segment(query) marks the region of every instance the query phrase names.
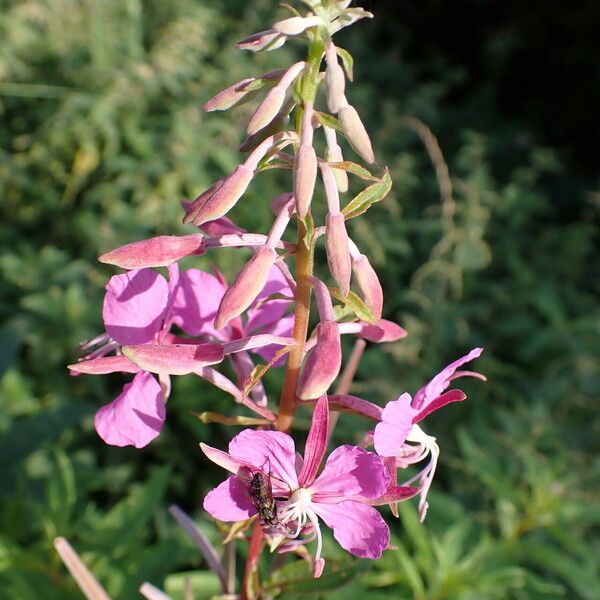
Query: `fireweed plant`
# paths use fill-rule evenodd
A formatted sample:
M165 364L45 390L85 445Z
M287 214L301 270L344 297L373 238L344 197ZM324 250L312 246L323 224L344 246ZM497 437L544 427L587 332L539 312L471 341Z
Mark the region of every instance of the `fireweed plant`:
M227 471L229 476L205 496L204 508L214 519L231 524L224 543L249 542L240 595L245 599L263 596L258 570L260 552L295 553L308 562L316 579L324 572L323 527L330 528L341 547L354 556L377 560L390 545L390 531L378 508L387 504L397 516L396 504L418 495L421 521L426 517L428 493L440 454L436 439L425 432L420 424L429 413L466 398L462 391L449 388L457 377L483 375L460 369L482 353L478 347L449 365L412 396L403 390L383 408L347 393L364 340L377 343L398 341L407 334L398 324L382 319L383 291L373 267L348 235L346 224L386 197L392 184L387 168L380 168L359 114L345 97L346 80L352 80L352 57L333 42L334 33L372 14L343 0L303 0L309 11L304 16L290 7L294 15L238 43L240 50L273 51L292 40L308 45L306 59L291 66L236 82L205 103L205 111L224 111L262 96L249 122L241 150L246 155L240 165L184 206L184 223L196 229L188 235L156 237L122 246L100 257L100 261L126 270L108 281L103 307L104 333L82 346L88 354L69 369L78 374L102 374L119 371L132 376L116 399L96 412L95 428L109 445L144 447L159 435L165 420L171 377L193 374L211 382L249 410L246 417L202 413L203 421L248 426L230 440L227 451L199 444L206 457ZM242 197L256 175L274 168L289 172L292 189L271 200L274 221L268 233L249 233L226 216ZM204 254L222 247L251 248L253 255L230 285L220 273L178 268L180 258ZM326 451L338 413L347 411L367 419L362 446L346 445ZM195 538L207 562L220 577L224 594L235 594L235 584L227 578L219 554L181 511L174 514ZM313 407L311 427L300 455L290 434L298 406ZM265 390L261 378L270 369L285 369L282 392L278 400ZM341 335L355 336L359 341L335 392L330 391L343 366ZM328 274L315 273L314 255L317 244L325 245ZM349 175L367 183L365 189L347 202L339 199L348 192ZM327 210L323 224L316 221L313 202L322 195ZM417 463L426 465L414 476L402 477L402 470ZM310 332L311 298L315 299L318 322ZM365 164L343 159L342 146ZM219 370L224 361L230 364L233 379ZM325 153L319 157L313 142L319 137ZM294 230L294 242L282 240L289 227ZM81 585L81 565L72 569ZM142 592L151 597L151 586L145 584ZM57 541L59 552L67 542ZM165 275L155 270L166 266Z

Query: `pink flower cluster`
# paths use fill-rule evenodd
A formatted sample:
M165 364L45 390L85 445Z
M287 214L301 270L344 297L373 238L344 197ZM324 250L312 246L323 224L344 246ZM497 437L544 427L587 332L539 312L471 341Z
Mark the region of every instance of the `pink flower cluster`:
M296 15L244 40L238 47L256 50L274 50L292 37L308 40L311 49L306 61L233 84L206 102L205 111L226 110L252 98L263 88L269 90L250 118L242 151L249 153L244 161L190 202L184 202L184 223L199 228L186 235L161 236L121 246L99 258L126 271L109 279L103 306L104 333L81 345L88 355L69 367L74 374L102 374L121 372L133 375L116 399L96 412L95 427L102 439L111 445L144 447L158 436L164 423L172 376L194 375L206 379L259 416L260 430L246 429L231 439L227 453L201 443L205 456L232 474L205 497L204 507L214 518L231 523L253 519L277 552L299 552L303 545L316 540L313 574L318 578L323 570L321 521L330 528L339 544L355 556L375 559L390 545L390 530L375 506L389 505L394 513L398 502L420 494L420 519L425 518L428 494L440 452L436 440L423 431L420 424L429 413L466 397L462 390L448 389L454 380L465 375L484 379L483 375L458 369L481 354L480 347L447 366L413 397L406 392L383 407L343 392L330 393L344 365L341 338L346 333L371 342L395 342L407 334L399 325L382 318L383 291L375 270L350 237L346 223L384 198L392 185L387 169L378 177L359 164L344 159L336 136L341 133L352 151L370 165L376 161L367 131L345 95L346 78L351 78L351 63L330 37L340 29L371 14L342 0L324 3L308 0L311 10L305 18ZM273 167L291 171L290 190L272 200L273 221L267 233L247 233L225 216L236 206L258 174ZM224 247L247 248L252 255L229 286L219 271L181 270L178 261ZM375 422L374 431L366 431L364 447L345 445L335 448L324 462L330 435L330 409L355 413ZM302 458L287 430L296 406L315 406ZM260 380L269 368L287 367L279 407ZM349 191L349 173L370 184L342 207L340 195ZM324 241L328 273L315 275L314 252L319 240ZM326 212L323 225L316 225L312 211L312 201L321 188ZM429 458L425 467L398 486L398 472ZM315 107L318 86L324 80L328 113ZM316 299L318 322L308 336L311 295ZM326 156L318 157L313 138L322 133ZM296 224L296 242L283 240L290 223ZM218 369L226 359L235 375L232 380ZM248 418L222 416L222 422L247 423ZM297 130L288 125L293 111Z

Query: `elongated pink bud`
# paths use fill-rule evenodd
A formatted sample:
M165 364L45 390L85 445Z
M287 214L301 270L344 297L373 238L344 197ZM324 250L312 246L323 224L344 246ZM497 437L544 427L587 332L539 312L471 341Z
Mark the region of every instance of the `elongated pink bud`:
M333 215L329 213L326 217L326 249L328 266L331 274L339 288L342 295L347 296L349 292L352 267L349 251L348 237L345 225L344 216L340 213Z
M263 101L258 107L252 117L247 127L247 131L248 135L253 135L272 121L278 114L285 100L286 90L276 85L267 95Z
M347 104L339 109L338 117L343 129L345 135L353 149L369 164L375 162L375 159L370 139L366 130L356 110L351 105Z
M264 246L247 262L238 274L235 280L225 293L220 304L215 321L215 329L221 329L232 319L238 316L248 308L265 286L270 269L277 257L277 253L270 247Z
M274 50L282 46L286 40L286 36L272 29L270 29L253 34L236 44L236 48L249 50L256 52L264 49L269 50Z
M196 210L192 209L185 217L184 222L190 222L197 226L199 226L208 221L211 221L223 216L234 206L247 189L254 175L254 171L243 164L237 167L233 172L224 179L221 185L216 188ZM189 216L193 211L193 217Z
M361 254L351 262L354 275L360 291L361 298L365 304L374 314L377 319L381 319L383 304L383 291L378 276L365 255Z
M172 264L181 258L192 254L199 255L204 253L203 235L199 233L183 236L160 236L124 245L100 256L98 260L103 263L117 266L127 270L145 268L167 266Z
M339 373L342 359L339 329L337 323L333 321L325 321L317 324L317 341L315 346L308 354L299 382L297 396L303 400L318 398L325 394Z
M256 95L256 90L249 88L249 84L255 81L255 78L247 78L237 82L218 93L204 104L204 111L208 112L217 111L224 111L246 100L251 96Z
M144 371L161 374L182 375L193 373L197 369L209 365L219 363L223 360L223 349L220 344L206 343L197 345L193 344L147 344L123 346L123 354Z
M329 42L326 52L326 60L327 64L325 81L326 85L327 104L330 112L336 114L340 109L347 102L344 95L345 89L345 77L344 72L338 61L337 55L334 44Z
M316 153L312 145L301 145L295 158L293 174L293 185L297 214L303 219L308 214L315 187L318 166Z
M186 224L193 222L196 216L200 211L200 210L205 203L216 191L223 183L227 177L224 177L214 183L197 197L197 198L186 206L183 207L186 213L183 219L183 223Z
M310 16L308 17L292 17L278 22L273 25L273 29L278 32L285 35L298 35L304 32L308 28L322 24L323 20L317 16Z
M324 126L323 128L325 133L327 145L325 153L325 160L330 163L335 162L343 162L344 159L341 148L337 143L336 135L334 129ZM342 193L348 192L349 182L347 172L341 169L335 169L334 167L333 172L338 190Z
M282 76L278 84L269 92L252 117L247 128L247 134L253 135L270 123L278 114L284 103L286 92L289 87L305 67L305 61L299 61L290 67Z

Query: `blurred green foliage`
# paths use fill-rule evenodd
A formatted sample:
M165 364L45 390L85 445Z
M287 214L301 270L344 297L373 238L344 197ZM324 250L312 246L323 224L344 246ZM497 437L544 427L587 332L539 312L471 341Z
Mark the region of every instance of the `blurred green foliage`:
M470 400L428 418L427 431L439 438L442 456L426 525L418 524L413 505L402 506L400 521L390 521L398 549L376 563L351 561L331 542L326 549L332 576L313 586L301 563L271 564L270 590L285 597L461 599L500 598L600 598L600 482L598 396L600 389L597 245L600 196L564 150L542 145L525 118L506 118L492 100L499 84L491 69L466 86L464 71L426 48L413 52L420 30L412 30L387 3L371 3L377 18L340 35L340 43L356 56L356 83L348 89L350 99L366 117L381 164L389 164L395 184L389 198L349 225L352 237L379 269L387 293L386 316L400 321L410 336L398 344L367 349L352 392L380 403L417 388L441 367L477 344L487 348L477 367L490 381L465 383ZM184 577L189 577L199 599L219 592L214 577L165 509L176 501L198 518L202 528L216 543L220 533L200 510L202 494L220 477L195 450L198 440L223 447L232 432L218 425L202 426L189 411L230 410L229 401L200 381L182 377L175 382L167 424L159 439L142 451L104 447L91 427L94 410L114 397L124 380L120 376L69 378L64 365L77 359L77 343L99 333L102 289L112 271L94 261L98 254L123 243L159 233L182 233L180 199L196 195L238 162L237 148L251 105L226 115L202 114L202 102L231 82L284 65L299 49L291 44L275 54L249 55L233 49L233 42L268 25L281 11L268 0L241 1L137 0L0 0L0 399L0 473L0 597L23 599L81 597L51 548L55 535L67 536L114 598L135 598L139 584L147 579L181 599ZM249 229L265 230L269 217L268 200L286 184L268 173L261 176L232 216ZM482 55L493 61L507 39L527 45L521 23L480 41ZM357 441L364 424L342 416L336 434L340 441ZM214 258L230 277L244 260L242 253L228 252ZM432 131L442 146L453 189L448 190ZM308 426L307 414L299 413L298 424Z

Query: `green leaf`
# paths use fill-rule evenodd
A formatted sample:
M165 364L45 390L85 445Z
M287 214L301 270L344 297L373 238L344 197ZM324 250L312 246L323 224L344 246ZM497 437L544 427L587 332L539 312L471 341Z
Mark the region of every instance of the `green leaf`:
M333 162L329 163L331 168L344 170L365 180L372 181L380 181L379 178L375 176L371 173L364 167L356 163L349 161L344 161L340 162Z
M392 185L392 181L386 166L385 172L381 180L369 186L352 199L341 211L344 215L346 219L354 218L364 213L375 203L379 202L385 198L391 189Z
M346 73L348 80L353 81L353 67L354 63L352 55L348 51L343 48L336 46L336 51L338 55L342 61L343 67Z
M329 114L318 111L314 113L321 125L334 129L340 132L343 132L342 126L337 118Z
M347 296L343 296L340 292L338 288L330 288L329 290L332 296L339 301L352 310L358 319L369 324L375 324L378 320L373 313L364 303L357 294L352 291L351 290Z
M200 413L192 413L200 419L204 424L213 423L219 423L227 425L252 426L264 425L270 423L265 419L241 416L228 416L213 412L204 412Z

